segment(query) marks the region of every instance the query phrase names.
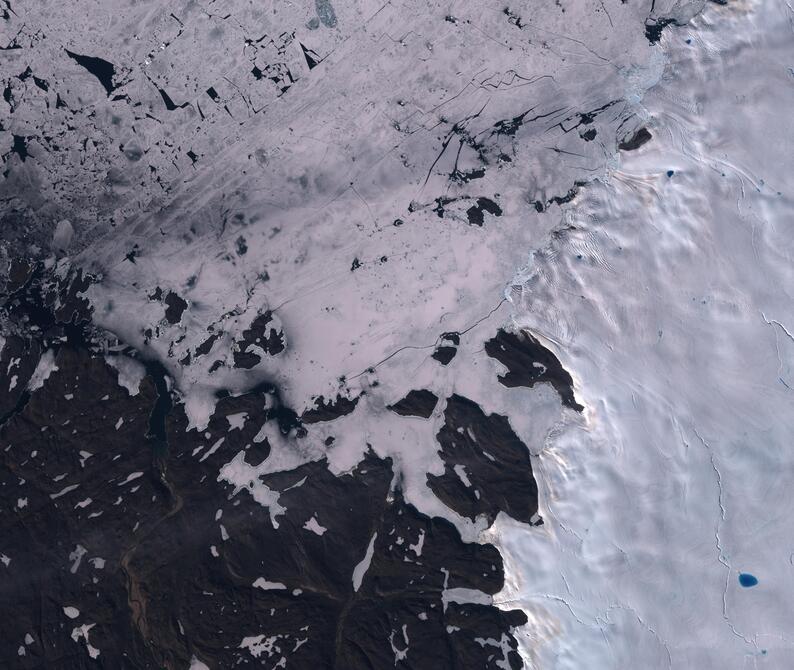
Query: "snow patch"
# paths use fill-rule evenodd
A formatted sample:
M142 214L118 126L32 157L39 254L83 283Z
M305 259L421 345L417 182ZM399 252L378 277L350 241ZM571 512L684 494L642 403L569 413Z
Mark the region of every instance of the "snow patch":
M374 552L375 543L377 538L377 532L373 534L363 558L354 568L352 576L353 590L357 592L370 565Z
M134 396L140 392L140 385L146 374L146 369L140 362L126 356L121 355L105 356L106 363L117 371L117 381L119 385L126 389L129 395Z
M27 385L28 391L32 393L40 389L49 378L53 372L57 371L58 367L55 362L55 354L53 350L47 350L42 355Z
M327 531L327 528L321 526L314 515L303 525L303 528L321 536Z

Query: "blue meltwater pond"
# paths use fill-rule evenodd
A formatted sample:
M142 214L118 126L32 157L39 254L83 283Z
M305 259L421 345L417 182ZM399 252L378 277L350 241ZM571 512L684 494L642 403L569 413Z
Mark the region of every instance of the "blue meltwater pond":
M741 586L747 588L755 586L758 584L758 579L753 575L749 573L739 573L739 582Z

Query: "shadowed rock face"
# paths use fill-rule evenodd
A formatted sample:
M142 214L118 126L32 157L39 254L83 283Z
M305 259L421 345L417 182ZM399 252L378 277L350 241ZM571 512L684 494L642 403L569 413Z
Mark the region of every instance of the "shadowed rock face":
M644 126L631 136L622 141L618 146L619 149L623 151L632 151L641 147L652 139L652 135Z
M14 412L29 396L26 387L39 359L42 352L38 343L29 341L17 336L7 337L0 361L0 384L4 391L0 396L0 425L10 418Z
M353 669L384 668L521 668L512 629L527 622L521 611L503 611L490 605L452 602L443 595L447 589L476 589L486 599L504 586L502 559L494 546L463 542L451 522L423 514L404 500L390 462L371 452L350 472L335 477L322 459L256 478L278 496L269 508L219 478L219 471L241 452L247 465L257 466L272 456L269 440L257 438L263 424L271 424L297 450L307 434L295 412L281 404L277 389L267 383L243 395L222 397L205 431L188 430L183 405L173 404L160 367L149 364L134 396L118 383L118 372L109 366L90 338L90 312L82 312L82 337L63 338L55 313L78 313L80 290L39 280L3 304L4 316L24 323L38 309L44 328L8 339L0 355L0 383L9 388L8 366L25 389L43 350L54 352L48 376L39 388L3 398L5 413L0 430L0 568L1 658L14 659L15 667L186 669L195 657L212 668L275 667L285 658L288 667ZM455 395L447 401L446 424L438 436L448 468L463 463L482 496L478 502L439 478L432 489L457 512L493 516L500 509L518 518L529 518L537 507L528 454L503 417L484 414L475 403ZM392 408L407 416L429 416L439 399L430 391L414 391ZM304 422L331 421L351 411L357 403L340 397L304 413ZM46 302L49 295L63 295L65 302Z
M175 324L181 322L182 315L187 307L187 302L174 292L169 292L164 301L166 305L165 317L171 324Z
M316 399L314 407L303 412L301 418L303 422L309 424L321 422L331 421L351 413L355 408L358 402L358 398L351 399L338 395L336 399L332 399L326 400L322 397Z
M460 342L460 337L459 333L453 332L442 334L441 339L431 356L440 363L445 366L449 364L455 356Z
M474 401L454 394L447 401L444 413L445 423L437 436L441 449L439 453L446 466L442 476L428 475L428 485L443 502L463 516L473 519L482 514L491 522L500 510L519 521L530 522L537 511L537 488L532 472L529 451L512 430L506 417L496 414L486 415Z
M397 667L498 668L492 653L473 639L497 637L525 620L522 613L506 613L491 607L442 603L443 588L472 588L495 594L503 584L501 558L493 547L463 543L451 523L423 516L389 489L393 475L390 462L370 455L350 474L335 478L321 461L262 478L267 485L282 492L278 501L286 510L275 529L268 512L244 492L234 496L229 485L216 481L219 467L253 439L254 427L229 431L227 415L260 411L264 398L255 394L222 400L206 434L184 433L184 416L178 407L169 419L168 454L157 454L143 437L156 394L151 380L144 379L139 395L131 397L115 383L113 372L102 360L84 352L64 348L56 359L59 369L21 412L2 427L3 520L3 546L13 558L4 571L12 584L1 592L0 608L8 615L0 639L4 658L11 658L27 632L35 637L18 667L85 667L85 649L70 638L74 626L90 623L89 643L100 652L101 667L186 668L194 655L215 668L254 664L249 647L239 647L245 638L271 639L273 661L285 656L292 667L365 668L395 666L395 650L407 648L404 635L410 639L410 653ZM375 534L374 551L357 591L353 588L353 575ZM215 442L221 434L225 443L202 462L190 457L195 448ZM81 614L73 621L65 617L63 607L75 607ZM18 506L19 479L25 479L23 508ZM263 588L254 585L259 579L282 586ZM517 657L510 656L511 667L519 667ZM460 629L447 636L448 625Z
M273 312L267 311L255 318L248 329L243 331L241 340L236 343L237 349L234 353L234 363L235 367L247 369L253 368L261 362L263 355L275 356L285 349L285 337L283 332L274 321Z
M415 416L423 418L429 418L432 414L438 402L438 398L432 391L421 389L423 390L412 390L402 399L388 408L398 414L404 416Z
M507 367L508 373L498 376L499 381L506 387L527 387L532 388L535 384L544 382L552 385L558 393L564 405L580 412L584 409L575 399L571 375L563 367L555 356L527 331L511 332L500 329L495 337L485 342L485 350L487 354Z

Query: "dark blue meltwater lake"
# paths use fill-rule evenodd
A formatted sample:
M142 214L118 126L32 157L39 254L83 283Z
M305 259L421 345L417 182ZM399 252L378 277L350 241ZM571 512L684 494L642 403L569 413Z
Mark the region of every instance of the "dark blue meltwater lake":
M758 583L758 579L753 575L749 573L740 573L738 578L741 586L746 588L755 587Z

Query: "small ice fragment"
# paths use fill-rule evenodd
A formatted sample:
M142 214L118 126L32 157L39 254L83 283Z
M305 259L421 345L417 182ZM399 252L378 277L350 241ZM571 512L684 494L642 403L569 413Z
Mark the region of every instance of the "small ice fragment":
M86 548L79 544L76 546L74 551L69 554L69 560L72 561L72 565L69 571L74 575L77 571L81 563L82 559L87 552Z
M374 549L377 533L374 533L371 539L363 559L354 569L352 578L354 591L358 591L365 575L370 565L374 553Z
M122 486L142 476L143 476L144 472L138 471L130 474L124 481L120 482L117 486Z
M89 631L97 624L91 623L93 624L84 624L81 626L74 628L71 634L72 639L77 643L81 637L85 640L86 646L90 657L93 659L97 658L100 654L99 650L91 645L89 641Z
M105 359L106 363L117 370L118 375L117 380L119 385L126 389L130 396L137 395L140 391L140 384L146 374L146 370L142 364L135 360L124 356L107 356Z
M313 515L303 526L303 528L310 531L315 533L319 536L322 536L328 529L319 524L316 518Z
M27 385L28 391L32 393L41 388L53 372L59 369L55 363L55 356L53 350L47 350L41 357Z
M236 413L227 415L226 417L227 423L228 421L230 431L236 429L241 430L244 428L245 422L248 416L246 412Z
M188 670L210 670L209 666L208 666L197 658L196 656L192 656Z
M256 579L253 585L255 588L259 588L265 590L285 590L287 587L283 583L279 582L271 582L261 577Z
M54 500L78 488L80 484L76 484L67 486L58 492L54 494L50 494L50 498Z

